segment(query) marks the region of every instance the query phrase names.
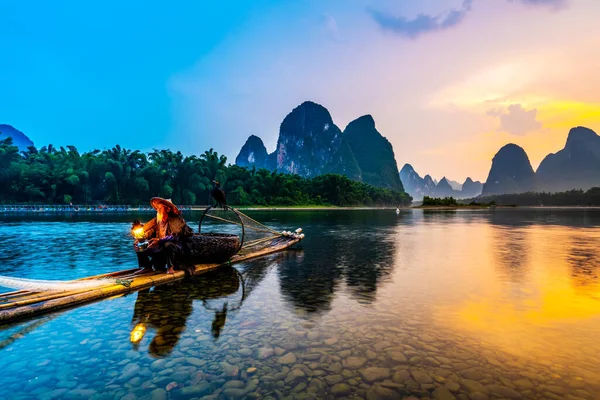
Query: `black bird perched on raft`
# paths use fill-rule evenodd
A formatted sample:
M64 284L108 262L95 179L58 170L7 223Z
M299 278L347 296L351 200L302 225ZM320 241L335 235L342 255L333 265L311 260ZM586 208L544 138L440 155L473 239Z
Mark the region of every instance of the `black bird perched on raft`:
M220 186L220 182L216 181L212 181L215 185L211 193L212 197L214 198L217 203L216 205L221 207L224 208L226 207L226 195L224 191Z

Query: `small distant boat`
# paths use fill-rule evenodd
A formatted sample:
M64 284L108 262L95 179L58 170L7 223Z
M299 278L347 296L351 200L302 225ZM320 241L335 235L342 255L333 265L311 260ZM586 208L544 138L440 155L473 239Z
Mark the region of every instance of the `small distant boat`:
M399 214L400 212L399 208L396 208L396 214Z

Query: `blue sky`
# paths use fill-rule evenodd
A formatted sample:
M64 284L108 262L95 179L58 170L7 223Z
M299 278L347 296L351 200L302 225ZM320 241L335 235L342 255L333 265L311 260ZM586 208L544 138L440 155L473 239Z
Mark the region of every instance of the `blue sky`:
M232 161L250 133L262 137L269 151L274 151L279 125L288 112L307 99L327 106L339 128L362 115L372 114L381 133L392 142L399 167L408 161L421 173L463 181L467 176L485 180L493 154L508 141L524 146L535 167L547 153L562 149L569 127L579 123L598 130L600 121L600 56L592 49L600 48L600 3L596 0L375 0L232 1L228 2L181 1L174 4L156 1L101 2L0 0L0 123L11 124L28 135L37 144L75 145L83 151L117 145L145 150L165 147L196 155L211 147Z
M3 55L0 70L2 95L0 99L0 119L25 132L39 145L50 143L73 144L85 149L111 146L117 143L132 147L166 146L165 136L172 130L172 97L169 92L168 83L171 76L197 62L255 11L250 6L259 8L268 1L239 2L226 8L216 6L209 2L188 1L174 7L160 1L126 1L83 2L79 1L28 2L3 0L0 4L0 50Z

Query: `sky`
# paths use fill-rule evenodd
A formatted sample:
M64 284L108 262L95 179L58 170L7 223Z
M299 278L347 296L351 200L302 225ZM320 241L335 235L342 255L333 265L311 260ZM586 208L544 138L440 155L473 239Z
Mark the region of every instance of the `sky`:
M292 109L307 99L326 106L340 130L361 115L372 114L379 132L392 143L399 168L409 162L419 174L463 182L467 176L485 181L494 155L506 143L516 143L525 149L535 170L544 157L563 148L570 127L585 126L600 132L600 0L264 0L217 2L108 1L101 2L0 0L0 123L10 124L30 137L36 145L74 145L82 151L109 148L116 144L135 149L169 148L190 155L213 148L232 162L249 135L261 136L270 153L275 149L280 123Z

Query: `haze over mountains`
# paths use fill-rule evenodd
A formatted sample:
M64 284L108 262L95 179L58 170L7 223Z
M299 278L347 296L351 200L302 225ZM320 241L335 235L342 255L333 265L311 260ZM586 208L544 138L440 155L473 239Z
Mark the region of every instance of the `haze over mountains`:
M430 175L426 175L422 179L410 164L405 164L400 173L400 178L404 185L406 191L412 196L414 200L421 200L424 196L435 197L443 197L466 198L476 197L481 193L483 184L478 181L473 181L469 176L462 185L444 177L437 183L432 179Z

